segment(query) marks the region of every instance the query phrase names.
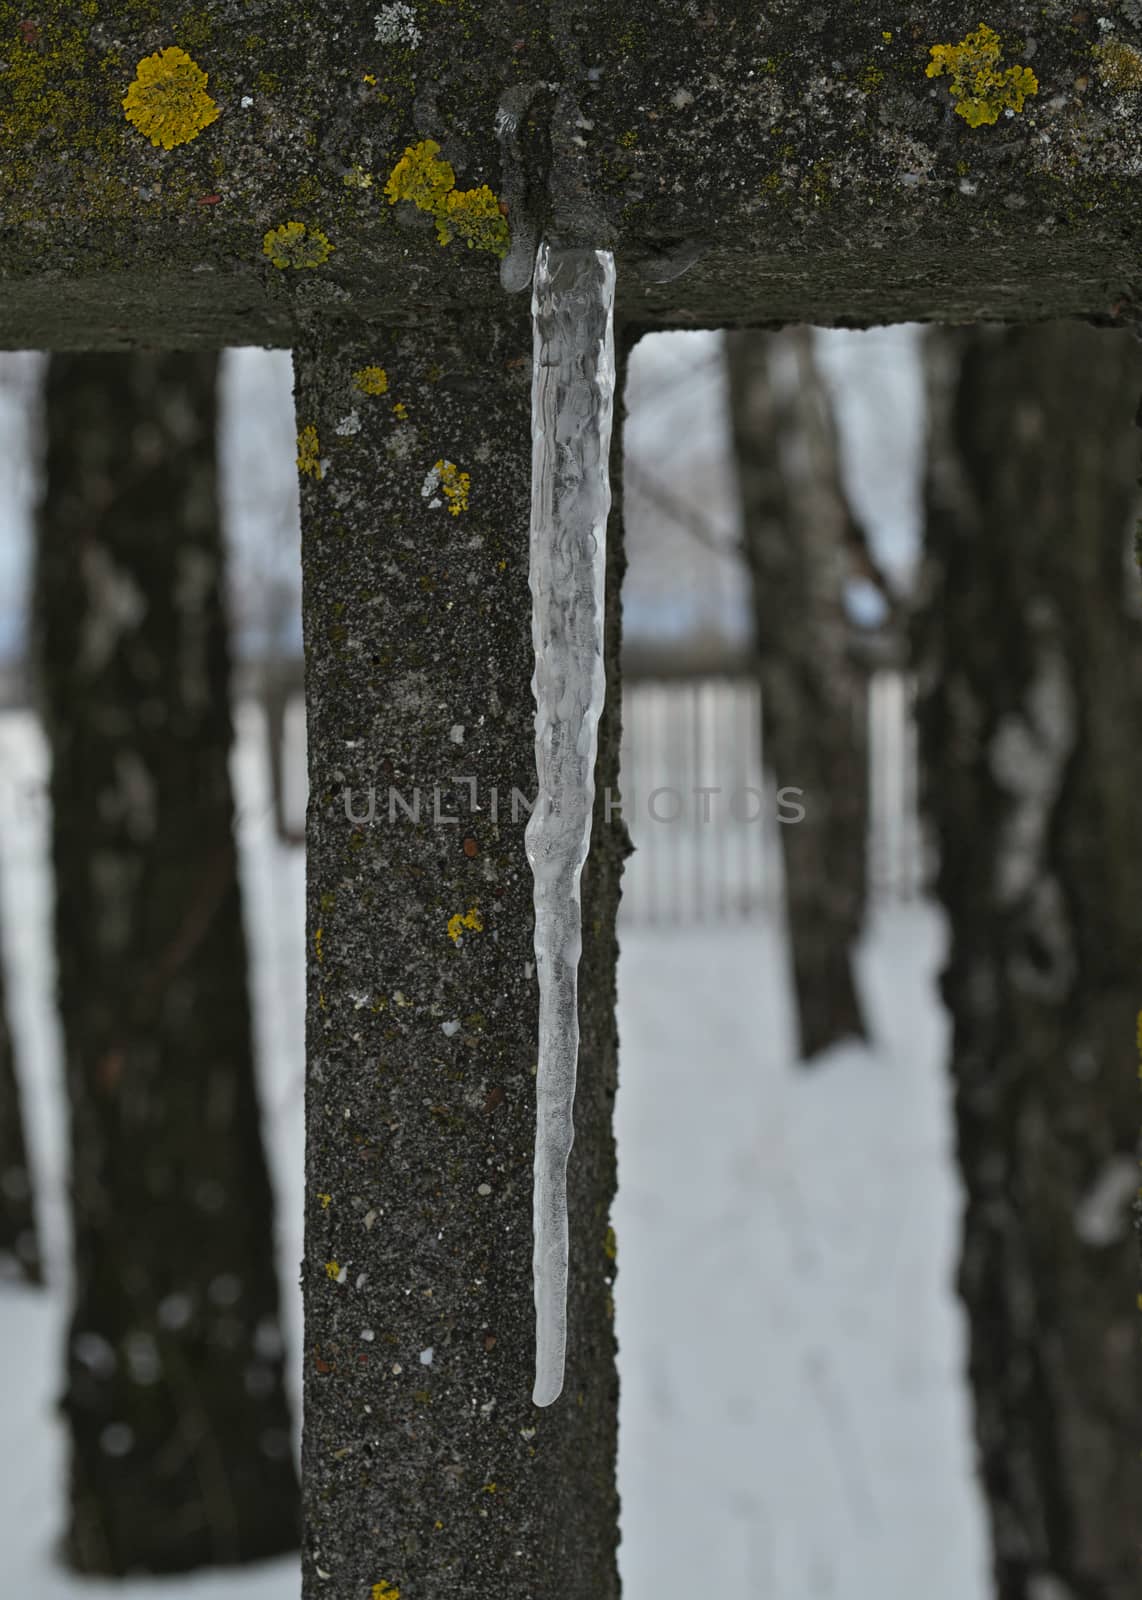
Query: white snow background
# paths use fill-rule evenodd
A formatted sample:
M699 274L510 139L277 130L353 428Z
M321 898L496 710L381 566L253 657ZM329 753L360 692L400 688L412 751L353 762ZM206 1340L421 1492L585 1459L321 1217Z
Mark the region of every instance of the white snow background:
M837 1049L809 1072L794 1064L784 942L772 918L723 927L623 928L619 986L620 1058L617 1325L620 1347L621 1562L626 1600L916 1600L984 1600L990 1593L980 1500L973 1480L962 1320L952 1289L960 1211L946 1076L947 1022L934 989L944 934L937 911L923 903L876 908L859 964L877 1043ZM109 1585L75 1579L54 1563L63 1510L64 1437L53 1407L60 1383L68 1269L63 1110L50 943L43 744L31 713L0 716L0 926L51 1281L46 1294L0 1284L0 1591L13 1599L279 1600L299 1592L295 1561L175 1580ZM273 834L259 708L239 705L235 768L266 1134L279 1203L279 1257L295 1396L299 1377L302 1173L303 859ZM907 330L824 336L821 347L840 400L849 483L886 566L904 575L915 556L916 342ZM293 466L288 356L247 350L227 356L227 501L235 569L243 586L271 561L278 588L297 583L282 549ZM716 335L674 335L643 342L632 379L632 400L698 376L668 421L634 410L629 439L647 465L675 476L731 543L736 536L721 420ZM22 393L0 384L0 448L10 490L0 518L0 650L24 631L17 599L27 563L27 448ZM663 566L632 527L632 624L676 632L653 603ZM719 628L739 626L745 610L723 577L706 609Z

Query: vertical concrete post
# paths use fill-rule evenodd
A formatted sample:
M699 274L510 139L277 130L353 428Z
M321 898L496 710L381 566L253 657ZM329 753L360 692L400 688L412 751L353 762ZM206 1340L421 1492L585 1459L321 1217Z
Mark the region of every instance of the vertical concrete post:
M434 317L422 326L375 332L324 326L294 353L301 480L310 797L308 819L308 1055L305 1292L305 1600L374 1600L379 1597L546 1600L617 1596L616 1408L608 1215L615 1178L611 1120L615 1073L614 924L624 833L600 824L586 887L582 1065L572 1177L571 1348L565 1397L548 1411L531 1406L534 1330L531 1275L536 1016L531 882L522 836L535 786L528 549L531 328L522 295L498 312ZM599 786L614 782L618 725L612 708Z

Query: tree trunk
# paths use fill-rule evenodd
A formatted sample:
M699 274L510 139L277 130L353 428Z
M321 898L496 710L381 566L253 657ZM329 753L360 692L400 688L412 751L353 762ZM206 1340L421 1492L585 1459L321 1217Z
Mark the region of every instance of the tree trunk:
M70 1103L75 1282L63 1407L71 1433L69 1562L84 1573L173 1572L263 1558L298 1545L297 1488L285 1394L270 1189L261 1139L228 765L232 737L214 453L216 357L139 354L54 358L46 384L47 461L37 580L39 664L50 748L59 987Z
M615 784L619 732L618 607L621 549L617 484L609 533L608 704L600 734L596 820L584 887L580 1068L569 1176L571 1251L568 1364L564 1394L550 1409L533 1407L532 1211L537 1015L531 878L524 850L525 809L511 798L536 794L529 581L531 332L518 299L494 317L471 312L372 337L322 330L294 353L300 443L310 799L308 817L308 1035L303 1595L309 1600L358 1600L394 1594L445 1600L616 1600L616 1404L608 1218L616 1178L611 1119L616 1076L614 923L625 831L606 811L606 788ZM391 382L384 399L355 390L351 374L382 362ZM337 426L355 410L358 429Z
M807 1060L847 1037L867 1035L853 970L853 947L863 927L866 886L867 784L865 674L850 658L843 592L847 561L846 538L852 520L840 479L836 436L827 396L813 360L810 329L800 327L779 335L737 332L726 335L733 440L738 470L744 536L756 621L765 763L779 785L800 789L804 818L780 826L785 873L785 897L802 1056Z
M1136 1187L1137 1084L1135 1026L1142 966L1142 750L1133 734L1142 722L1142 623L1127 548L1139 444L1130 423L1142 382L1142 353L1131 339L1075 323L930 335L931 426L923 603L917 630L924 799L939 845L938 890L950 921L951 949L941 986L954 1023L952 1066L966 1211L959 1286L968 1314L979 1461L990 1512L998 1599L1139 1600L1142 1371L1129 1214Z
M28 1159L19 1082L16 1072L13 1045L7 1019L3 962L0 958L0 1277L18 1277L31 1284L39 1285L44 1281L34 1207L31 1170Z

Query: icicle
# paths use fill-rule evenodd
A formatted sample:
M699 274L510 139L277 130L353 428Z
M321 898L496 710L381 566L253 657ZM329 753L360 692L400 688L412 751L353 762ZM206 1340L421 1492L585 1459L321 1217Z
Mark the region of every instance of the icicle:
M537 801L526 831L526 850L534 875L535 947L540 999L534 1198L534 1289L536 1312L536 1372L533 1403L547 1406L559 1396L563 1385L567 1313L568 1235L566 1168L573 1137L573 1106L578 1056L577 972L581 949L580 877L590 843L598 722L604 699L603 629L606 522L610 504L608 463L615 373L612 326L615 273L609 251L558 248L543 242L536 256L532 305L534 337L530 559L535 666Z

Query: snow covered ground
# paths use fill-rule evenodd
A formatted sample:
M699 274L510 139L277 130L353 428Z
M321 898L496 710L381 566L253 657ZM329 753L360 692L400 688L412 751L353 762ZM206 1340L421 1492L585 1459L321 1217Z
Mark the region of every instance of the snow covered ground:
M724 929L626 932L620 969L619 1193L615 1211L619 1269L616 1305L622 1388L620 1447L624 1574L629 1600L681 1600L698 1592L733 1600L980 1600L988 1593L980 1506L972 1479L960 1317L951 1293L959 1201L949 1157L949 1111L942 1068L945 1024L931 987L942 931L930 906L888 908L874 921L860 967L878 1047L840 1047L809 1072L792 1065L784 950L772 922Z
M886 907L873 922L861 969L877 1033L876 1049L843 1048L808 1074L791 1065L783 947L771 921L698 929L626 928L621 963L617 1318L621 1369L622 1566L627 1600L917 1600L984 1600L988 1593L980 1507L971 1472L960 1319L951 1290L958 1213L943 1062L945 1023L932 988L942 931L929 906ZM44 1295L0 1285L0 1528L5 1594L16 1600L161 1600L286 1600L298 1591L294 1562L182 1581L111 1586L76 1581L52 1562L62 1503L62 1434L54 1414L63 1332L67 1263L58 1034L53 1018L43 804L35 797L44 755L31 718L0 716L0 918L53 1287ZM280 1208L281 1276L290 1316L293 1383L298 1377L297 1263L301 1248L303 868L300 852L283 849L272 836L257 709L242 709L237 766L264 1100Z

